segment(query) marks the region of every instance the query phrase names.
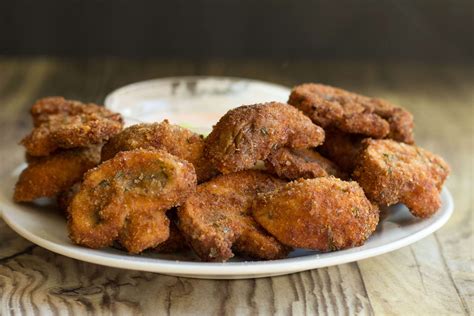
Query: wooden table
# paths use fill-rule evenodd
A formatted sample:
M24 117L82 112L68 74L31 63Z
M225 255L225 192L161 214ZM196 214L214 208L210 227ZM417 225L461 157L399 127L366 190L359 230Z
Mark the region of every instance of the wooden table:
M23 160L23 149L16 144L31 127L28 111L34 100L42 96L57 95L87 101L102 102L108 92L127 83L159 77L182 75L225 75L255 78L287 85L310 81L329 83L387 99L405 106L415 114L417 143L441 155L451 164L453 170L447 184L455 199L455 211L450 221L438 232L410 246L387 254L353 263L284 276L251 280L221 281L187 279L156 274L110 268L82 262L58 255L34 245L14 233L0 219L0 314L45 313L77 314L81 313L148 314L276 314L388 314L411 315L474 314L473 239L473 173L474 77L472 65L434 65L383 63L343 62L197 61L170 60L152 61L94 60L85 61L56 59L18 59L0 57L0 171L3 176Z

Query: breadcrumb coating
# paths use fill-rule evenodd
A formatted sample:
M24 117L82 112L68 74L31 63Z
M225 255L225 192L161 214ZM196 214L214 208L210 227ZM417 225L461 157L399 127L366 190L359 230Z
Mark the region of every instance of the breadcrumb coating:
M44 157L30 158L28 166L21 173L15 187L14 200L18 202L28 202L43 197L54 197L59 193L66 190L76 182L81 180L84 173L99 164L100 160L100 146L88 148L65 150L58 152L53 155Z
M245 256L257 259L276 259L286 257L290 249L282 245L274 238L264 231L255 221L251 215L250 210L251 205L258 193L269 192L283 185L283 181L257 170L247 170L240 172L218 176L210 181L199 185L196 191L178 210L179 227L194 250L203 261L225 261L234 256L233 251Z
M419 147L389 140L374 140L368 139L363 142L365 147L361 154L356 168L353 174L354 179L358 181L370 199L377 204L388 206L401 202L406 205L415 216L424 218L432 215L441 207L440 193L442 186L450 171L449 165L440 157L426 150Z
M291 182L275 191L259 195L253 206L253 215L256 221L282 243L288 246L323 251L332 251L362 245L375 230L379 219L379 209L367 199L362 189L356 182L348 182L332 177L322 177L313 179L302 179Z
M294 87L290 95L288 103L296 107L301 110L312 119L314 123L326 128L336 128L347 133L361 134L375 138L390 138L401 142L410 143L414 143L413 128L413 118L412 114L403 108L394 105L385 100L368 97L337 88L325 85L312 83L308 83Z
M291 106L283 103L272 102L269 103L241 106L226 113L215 126L206 140L205 152L210 161L224 174L253 168L258 160L265 160L272 151L282 147L295 148L303 148L316 147L324 141L324 132L322 128L313 124L303 113Z
M324 157L313 149L298 149L280 148L271 153L265 162L265 166L269 172L277 175L278 177L290 180L294 180L300 178L307 178L307 179L332 175L339 178L346 178L347 176L332 162Z
M196 177L193 165L164 151L139 149L119 153L113 158L104 162L97 167L87 172L79 191L74 197L68 209L69 213L68 226L71 240L77 244L92 248L100 248L110 246L116 240L131 253L138 253L148 248L155 247L169 238L169 220L166 215L166 210L179 205L196 189Z
M33 131L20 142L26 149L27 153L32 156L45 156L49 155L58 149L68 149L82 147L89 147L93 145L101 144L112 136L120 132L123 126L123 122L120 114L111 111L95 104L84 104L78 101L65 100L63 97L49 97L37 101L33 106L31 112L33 117L34 127Z
M206 181L218 174L217 169L212 166L208 160L203 157L204 141L203 137L185 128L175 125L169 123L167 119L160 123L142 124L134 125L124 129L123 131L111 138L107 144L105 144L102 150L102 160L104 161L113 158L118 152L131 150L141 148L149 149L151 148L164 150L182 159L186 160L194 165L199 183Z

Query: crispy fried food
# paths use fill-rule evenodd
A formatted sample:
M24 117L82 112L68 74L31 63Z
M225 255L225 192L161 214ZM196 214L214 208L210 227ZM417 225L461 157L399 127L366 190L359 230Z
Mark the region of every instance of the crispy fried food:
M441 205L440 194L442 186L450 171L448 164L440 157L429 152L419 147L396 142L391 140L372 140L368 139L364 141L365 148L362 152L353 176L360 184L370 199L377 204L388 206L400 202L406 205L414 216L425 218L435 213Z
M52 97L39 100L33 107L31 111L35 127L32 132L21 141L30 156L46 156L60 148L71 149L69 148L85 147L100 144L119 132L122 128L123 124L121 116L95 104L84 104L77 101L72 101L59 97Z
M299 149L281 148L274 151L270 154L265 162L265 166L269 172L277 175L282 178L293 180L300 178L308 178L325 177L331 175L341 178L345 178L345 176L334 163L320 155L319 153L312 149Z
M330 159L340 167L344 172L351 173L354 169L360 152L363 146L362 145L363 136L354 134L349 134L336 130L326 130L326 138L323 144L317 148L317 151Z
M79 191L74 197L69 207L69 215L68 226L71 240L77 244L92 248L98 248L110 246L116 239L131 253L138 253L148 248L155 247L169 238L169 220L165 214L168 209L179 205L195 190L196 180L194 168L191 164L164 151L139 149L119 153L113 158L104 162L97 167L87 172Z
M135 206L130 207L128 215L124 225L120 231L118 237L119 242L129 253L139 253L146 249L155 247L169 239L170 235L170 222L164 211L156 209L157 205L149 205L153 203L148 203L143 207L139 208ZM133 201L128 201L128 206L134 203Z
M289 249L281 244L263 230L255 221L249 212L250 207L257 194L271 191L283 185L283 181L257 170L248 170L219 176L198 186L196 192L178 209L179 227L194 250L203 261L225 261L234 256L233 251L253 258L264 259L276 259L285 257L288 253Z
M333 87L320 84L309 83L296 86L292 91L288 103L293 105L304 112L307 115L317 124L325 128L337 128L345 132L365 135L375 138L382 138L387 137L399 141L407 143L414 143L413 132L413 116L406 110L400 107L395 106L384 100L371 98Z
M18 202L23 202L32 201L38 198L45 197L53 197L62 191L67 189L76 182L81 180L84 173L97 165L100 161L100 146L97 146L89 148L75 149L61 151L53 155L44 157L38 157L30 160L28 167L21 173L15 188L14 196L14 200Z
M71 202L74 197L79 191L81 186L81 182L76 182L76 183L72 185L72 186L65 190L64 190L58 194L56 201L59 208L63 213L67 215L68 213L68 208Z
M253 215L256 221L282 243L292 247L305 248L323 251L329 251L359 246L363 244L376 228L379 218L378 208L367 199L361 187L355 182L348 182L332 177L321 177L313 179L302 179L294 181L275 191L259 195L253 206Z
M296 148L303 148L316 147L324 141L324 132L320 127L315 125L297 109L282 103L272 102L270 103L258 104L238 107L226 113L214 127L211 133L206 139L206 155L215 166L223 173L229 173L252 168L258 160L265 160L271 151L281 147Z
M118 134L111 138L109 142L103 147L102 154L102 161L107 160L112 158L116 154L121 151L126 151L139 148L152 148L164 150L178 157L186 160L194 165L197 175L198 183L205 181L217 175L218 171L214 168L208 160L203 158L204 141L203 137L189 130L179 126L170 124L167 119L160 123L144 124L139 124L128 127Z
M39 100L33 105L30 112L33 119L34 126L37 127L42 124L47 122L49 120L49 116L59 114L69 116L81 115L86 114L92 115L97 114L106 118L109 118L116 121L122 121L118 114L112 112L104 107L92 103L86 104L73 100L67 100L62 97L47 97Z
M181 251L185 250L189 248L186 241L184 236L173 221L171 221L169 229L169 238L165 241L157 246L157 247L152 249L153 252L160 253L172 253Z

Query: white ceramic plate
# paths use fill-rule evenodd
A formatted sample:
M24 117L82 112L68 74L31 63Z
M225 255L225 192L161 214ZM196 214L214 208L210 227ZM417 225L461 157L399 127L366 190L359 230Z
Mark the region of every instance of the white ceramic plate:
M80 260L113 267L154 272L185 277L216 279L231 279L264 277L291 273L355 261L386 253L413 243L434 232L445 224L453 212L453 202L449 192L445 187L441 193L442 205L439 211L431 218L423 220L413 217L403 205L394 206L385 211L377 230L362 247L326 253L297 249L286 259L270 261L244 261L237 257L226 263L200 263L191 252L170 255L147 253L140 255L131 255L113 248L97 250L80 247L71 243L68 237L64 218L47 200L34 204L16 204L11 200L14 184L24 164L0 183L0 209L7 224L20 235L38 245L57 253ZM128 125L140 121L150 122L168 118L170 122L182 124L202 132L208 131L214 122L230 108L244 104L269 101L286 101L288 94L288 88L256 81L231 78L184 77L155 80L136 84L119 89L107 97L106 105L125 114ZM199 101L193 99L197 95Z

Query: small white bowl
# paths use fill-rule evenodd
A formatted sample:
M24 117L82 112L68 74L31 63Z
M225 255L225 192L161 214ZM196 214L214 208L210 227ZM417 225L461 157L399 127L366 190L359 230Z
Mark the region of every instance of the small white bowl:
M115 90L106 97L105 102L106 107L123 115L127 126L141 122L159 122L167 118L171 123L180 125L199 133L207 134L220 117L231 109L244 104L252 104L272 101L287 102L290 89L280 85L254 80L228 77L185 76L187 77L170 77L134 83Z

